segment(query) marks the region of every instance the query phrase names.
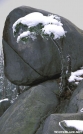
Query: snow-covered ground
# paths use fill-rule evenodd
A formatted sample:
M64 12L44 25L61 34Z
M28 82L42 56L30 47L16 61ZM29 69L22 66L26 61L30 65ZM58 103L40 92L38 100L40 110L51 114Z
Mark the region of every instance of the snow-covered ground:
M51 36L52 33L54 37L53 38L53 39L57 39L58 37L58 39L62 37L63 36L65 36L66 31L64 30L63 25L61 22L60 17L56 15L50 14L52 15L44 16L42 13L38 12L34 12L32 13L31 13L25 16L18 19L13 25L13 33L17 32L16 30L16 26L20 24L26 25L28 27L28 31L26 28L26 31L20 34L17 38L17 43L24 37L31 38L32 40L36 39L36 32L33 31L32 33L29 29L35 27L40 24L43 26L41 27L43 28L39 29L42 33L43 31L43 34Z
M75 82L75 84L79 84L80 81L83 80L83 67L81 67L81 69L74 72L71 72L71 75L68 80L70 82Z

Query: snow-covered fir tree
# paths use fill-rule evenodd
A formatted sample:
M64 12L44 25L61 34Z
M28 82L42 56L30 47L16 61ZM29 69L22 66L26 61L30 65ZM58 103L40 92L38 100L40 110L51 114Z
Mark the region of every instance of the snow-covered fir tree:
M32 39L33 41L36 40L38 35L40 35L42 39L43 38L47 40L50 38L51 40L58 49L60 55L61 61L61 80L60 89L63 90L65 89L66 84L65 80L68 75L66 75L66 72L70 72L65 70L67 70L67 67L66 67L64 58L63 54L62 47L59 45L57 40L62 39L67 36L66 35L67 31L64 30L63 25L61 22L60 17L56 15L50 14L47 15L49 16L45 16L41 13L39 12L34 12L32 13L31 13L21 18L20 18L14 23L12 29L13 27L13 33L15 37L18 33L20 35L18 36L17 37L17 43L19 43L21 41L25 42L23 43L25 44L28 39ZM23 27L25 27L25 31L24 32Z

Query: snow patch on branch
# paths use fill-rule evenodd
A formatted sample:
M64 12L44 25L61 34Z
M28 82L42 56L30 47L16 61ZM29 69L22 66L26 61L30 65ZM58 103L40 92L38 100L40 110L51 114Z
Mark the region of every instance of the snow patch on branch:
M81 69L74 72L71 72L71 75L68 80L70 82L75 82L77 85L79 82L79 81L83 80L83 68L81 68Z
M16 28L17 26L17 25L21 24L25 26L27 26L28 30L26 29L28 31L21 33L22 34L17 37L17 42L18 42L24 37L30 38L34 40L35 38L36 40L36 31L31 32L29 29L35 27L40 24L42 25L42 28L38 30L40 30L45 35L51 36L52 33L53 35L53 39L57 39L57 38L59 39L63 36L65 36L66 31L64 31L63 24L62 24L59 16L51 14L47 16L44 16L42 13L38 12L35 12L31 13L25 16L20 18L14 23L12 29L13 27L13 33L17 32Z
M0 103L4 101L8 101L10 99L6 98L1 100L0 99Z
M24 32L17 37L17 44L20 40L21 39L25 37L28 38L26 37L31 38L33 39L31 40L35 40L36 38L35 34L36 35L34 32L27 31L25 32Z
M53 39L58 39L56 38L60 39L61 36L65 35L64 30L62 26L58 26L53 24L54 25L48 24L47 26L46 24L42 30L44 33L45 34L51 35L52 32L54 36Z

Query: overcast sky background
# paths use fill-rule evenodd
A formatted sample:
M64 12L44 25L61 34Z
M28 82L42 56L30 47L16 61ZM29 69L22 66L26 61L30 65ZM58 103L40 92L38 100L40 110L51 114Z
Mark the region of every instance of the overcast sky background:
M41 9L57 14L66 18L73 22L75 25L82 29L83 29L83 0L0 0L0 48L1 50L2 42L2 33L4 25L5 20L10 11L19 6L25 5L28 6L36 8Z

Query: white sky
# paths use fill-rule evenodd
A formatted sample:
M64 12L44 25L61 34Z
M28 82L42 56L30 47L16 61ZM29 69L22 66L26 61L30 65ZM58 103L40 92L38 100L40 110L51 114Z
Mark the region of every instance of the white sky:
M3 28L6 17L9 13L10 11L19 6L25 5L28 6L41 9L57 14L62 16L70 20L71 21L80 28L83 29L83 0L0 0L0 47L2 46L1 44L2 40L1 42Z

